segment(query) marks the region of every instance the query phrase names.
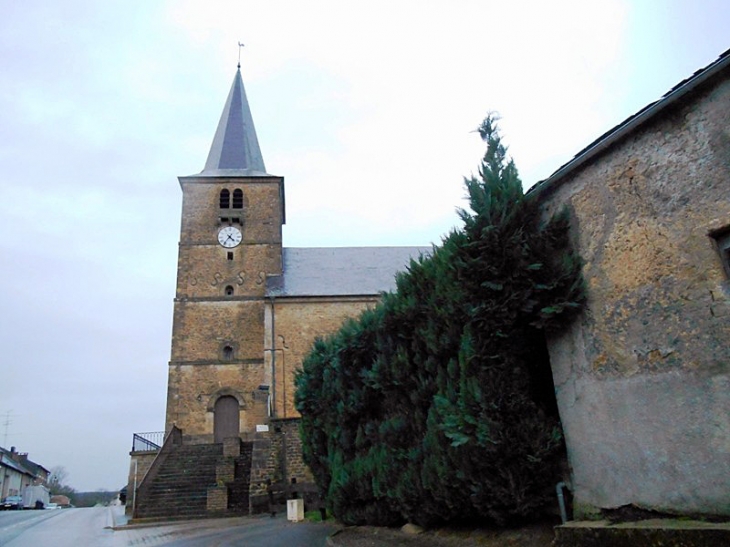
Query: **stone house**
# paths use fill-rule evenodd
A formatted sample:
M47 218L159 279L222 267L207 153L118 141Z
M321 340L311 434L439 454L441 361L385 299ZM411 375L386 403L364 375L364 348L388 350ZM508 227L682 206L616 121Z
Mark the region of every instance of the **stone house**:
M569 331L548 341L558 404L566 438L577 515L589 515L599 509L631 505L672 513L730 514L730 195L730 51L673 88L664 96L597 139L547 179L531 189L543 203L547 214L567 205L572 216L572 239L583 260L588 299L586 308Z

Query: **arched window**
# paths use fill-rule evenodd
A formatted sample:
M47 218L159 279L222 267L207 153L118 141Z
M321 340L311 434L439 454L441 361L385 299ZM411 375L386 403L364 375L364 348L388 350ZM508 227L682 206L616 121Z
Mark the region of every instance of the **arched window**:
M243 193L241 189L235 189L233 193L233 208L236 209L242 209L243 207Z
M226 360L232 360L234 356L234 352L233 348L229 345L225 345L223 349L223 358Z
M234 294L234 290L233 286L229 285L225 287L225 295L230 296Z
M230 193L228 189L224 189L220 191L220 196L219 207L222 209L226 209L230 208ZM234 194L234 203L235 201L235 192Z

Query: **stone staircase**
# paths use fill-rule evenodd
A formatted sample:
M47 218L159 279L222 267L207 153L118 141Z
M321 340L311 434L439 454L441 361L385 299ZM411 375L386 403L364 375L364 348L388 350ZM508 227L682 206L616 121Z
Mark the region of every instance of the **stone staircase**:
M145 484L138 491L135 519L159 519L173 517L198 517L207 515L207 489L216 484L216 466L223 458L223 444L182 445L172 447L150 484ZM248 492L246 487L246 502Z

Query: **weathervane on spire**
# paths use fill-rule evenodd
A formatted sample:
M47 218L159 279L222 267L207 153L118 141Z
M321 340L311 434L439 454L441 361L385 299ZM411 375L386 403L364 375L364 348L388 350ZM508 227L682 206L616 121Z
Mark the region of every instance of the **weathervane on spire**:
M244 44L239 41L238 43L239 49L238 66L239 70L241 65L240 64L241 50L244 46Z

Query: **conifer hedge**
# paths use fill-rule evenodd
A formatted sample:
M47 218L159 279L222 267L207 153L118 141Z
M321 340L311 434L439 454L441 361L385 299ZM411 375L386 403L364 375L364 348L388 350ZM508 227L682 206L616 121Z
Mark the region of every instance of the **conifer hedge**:
M493 116L488 116L478 130L487 147L477 178L466 179L470 210L459 210L464 227L449 233L431 254L412 261L407 271L398 275L396 292L384 294L381 304L345 324L336 334L316 341L297 378L296 405L302 416L301 427L305 458L336 517L344 523L390 525L408 521L427 526L447 522L486 521L505 526L537 517L552 497L553 486L559 481L564 448L543 331L563 328L580 307L584 296L579 259L571 250L568 237L567 211L544 222L536 199L524 195L516 167L507 157Z

